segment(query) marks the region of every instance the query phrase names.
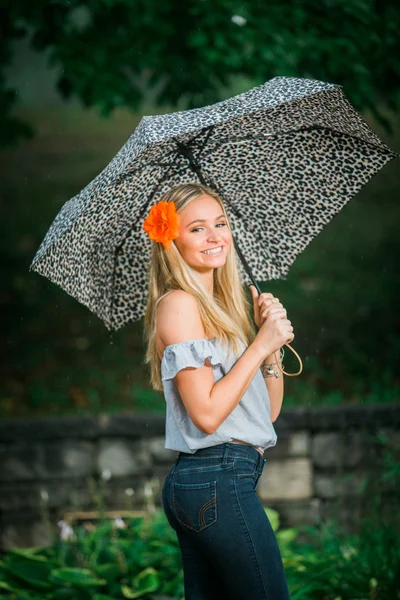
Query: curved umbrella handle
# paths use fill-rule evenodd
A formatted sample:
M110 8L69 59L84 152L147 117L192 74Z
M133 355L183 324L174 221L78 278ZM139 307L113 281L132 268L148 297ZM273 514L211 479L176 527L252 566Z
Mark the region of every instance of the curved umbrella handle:
M298 353L294 350L289 343L284 344L296 355L299 361L300 365L300 370L296 373L288 373L283 370L280 366L279 362L276 356L276 351L274 354L275 358L277 362L277 365L280 371L284 374L288 376L299 376L303 369L303 366L302 361Z

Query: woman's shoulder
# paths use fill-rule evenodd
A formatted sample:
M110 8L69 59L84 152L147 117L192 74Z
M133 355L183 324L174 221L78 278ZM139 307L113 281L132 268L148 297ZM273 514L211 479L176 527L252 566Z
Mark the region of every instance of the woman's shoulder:
M195 314L199 313L197 302L196 298L191 294L183 290L177 290L179 289L169 291L158 299L156 307L157 318L167 313L170 315L172 309L180 312L184 310L185 316L188 312L191 314Z
M183 290L179 289L172 289L164 293L156 302L159 307L162 304L168 304L179 302L179 303L186 302L192 302L196 300L193 295Z
M177 340L184 339L186 335L193 337L202 337L204 333L203 327L197 302L194 296L182 290L173 290L161 299L156 308L156 336L159 353L162 356L165 347L173 343Z

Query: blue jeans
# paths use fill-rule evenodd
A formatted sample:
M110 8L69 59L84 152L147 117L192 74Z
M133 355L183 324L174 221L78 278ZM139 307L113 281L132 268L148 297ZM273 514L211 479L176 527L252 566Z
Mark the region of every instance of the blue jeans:
M248 445L229 442L198 450L193 454L180 452L165 481L162 491L163 508L170 525L176 531L182 555L184 578L185 600L290 600L282 559L275 535L264 509L256 493L256 489L266 461L256 449Z

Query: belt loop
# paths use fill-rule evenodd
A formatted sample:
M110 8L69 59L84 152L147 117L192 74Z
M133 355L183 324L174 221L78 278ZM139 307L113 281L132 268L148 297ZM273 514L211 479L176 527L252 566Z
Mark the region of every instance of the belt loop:
M221 464L224 467L228 465L228 459L230 447L229 447L228 443L225 443L225 447L223 453Z
M261 462L260 467L260 474L261 474L264 468L265 463L266 465L266 460L263 456L259 458L261 458L260 464Z
M264 456L260 454L259 459L259 469L261 475L261 473L264 465L266 461L265 462Z

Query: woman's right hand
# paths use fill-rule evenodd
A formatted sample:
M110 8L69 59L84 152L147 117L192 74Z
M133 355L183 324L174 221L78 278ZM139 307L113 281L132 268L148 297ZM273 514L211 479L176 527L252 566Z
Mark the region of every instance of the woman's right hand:
M287 314L281 302L272 303L268 309L268 313L265 319L262 323L256 336L254 341L260 349L264 358L277 351L284 345L293 341L294 337L293 328L291 321L287 319Z

